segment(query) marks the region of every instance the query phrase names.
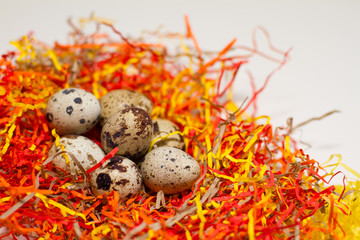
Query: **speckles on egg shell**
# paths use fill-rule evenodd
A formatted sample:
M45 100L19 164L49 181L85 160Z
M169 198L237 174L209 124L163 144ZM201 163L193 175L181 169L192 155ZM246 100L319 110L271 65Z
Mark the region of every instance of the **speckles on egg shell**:
M119 172L126 173L128 168L128 166L126 166L122 165L122 162L127 158L125 158L121 156L114 156L114 157L110 159L109 163L107 163L107 168L110 169L115 169L119 171Z
M104 132L102 135L102 138L100 139L104 140L107 147L107 148L112 149L109 152L117 146L112 140L112 138L109 132L105 131ZM102 143L103 145L105 144L103 143Z
M120 185L124 186L128 183L131 182L127 179L121 179L115 183L117 184L115 185Z
M51 113L47 113L46 116L46 118L48 122L52 122L53 120L53 115Z
M154 121L154 125L153 123L154 129L153 127L154 132L153 130L154 135L158 133L159 131L159 126L157 121Z
M101 111L101 107L99 102L93 94L84 90L75 88L70 88L68 89L62 90L54 94L50 99L47 104L46 112L47 120L49 124L50 128L55 128L57 133L60 135L73 134L81 134L86 132L90 129L95 126L98 121L100 117Z
M135 163L128 159L120 156L116 156L106 161L103 165L90 174L91 177L90 180L92 190L95 195L98 195L115 190L119 193L120 199L126 199L136 194L141 190L142 186L142 178L140 172Z
M67 95L76 91L76 89L70 88L71 89L66 89L61 92L66 95Z
M201 172L200 167L196 160L180 149L169 147L160 147L153 150L146 155L140 169L141 173L143 176L145 185L155 192L162 190L166 194L171 194L178 193L186 189L191 188L192 185L200 175Z
M112 181L109 175L105 173L101 173L97 176L96 180L97 188L103 190L109 190L111 185Z
M64 146L65 151L72 153L81 164L86 171L99 162L105 157L105 153L103 151L96 143L89 139L83 136L77 135L66 135L59 139L60 144ZM71 164L69 165L63 155L59 155L53 159L52 164L56 167L64 170L65 172L70 173L70 168ZM53 155L62 150L60 146L58 146L54 143L49 150L48 155L49 157ZM78 168L74 163L73 165L78 173L81 171ZM72 160L69 156L70 164Z
M108 153L116 147L120 150L115 154L119 156L124 156L128 157L132 159L136 159L145 153L151 142L152 131L152 122L150 117L147 112L141 109L137 108L127 108L121 110L110 118L108 120L102 129L101 137L101 141L105 151Z
M71 115L73 111L73 107L72 106L68 106L66 109L66 113L69 115Z
M109 92L100 99L100 103L102 107L102 111L101 115L100 124L104 125L107 120L113 115L119 111L124 108L131 108L133 107L140 108L146 111L150 114L152 110L152 104L151 100L144 95L138 92L133 91L124 89L118 89Z
M87 158L89 161L89 163L90 161L92 165L96 165L97 164L97 160L94 158L92 154L87 153Z
M149 115L148 114L144 114L143 111L140 110L142 109L136 108L135 107L133 113L135 117L135 122L139 130L140 131L136 132L136 136L137 134L138 136L144 133L145 129L152 125L152 121ZM148 135L152 134L151 133L149 130Z
M73 100L76 104L81 104L82 103L82 99L79 97L78 97Z
M174 131L179 131L179 128L172 122L166 119L157 119L153 120L153 130L154 128L153 140L160 137L164 137L171 133L176 132ZM163 146L166 146L178 148L183 150L185 147L184 139L183 139L182 135L178 134L174 134L172 135L167 137L163 139L156 141L153 147L155 148Z

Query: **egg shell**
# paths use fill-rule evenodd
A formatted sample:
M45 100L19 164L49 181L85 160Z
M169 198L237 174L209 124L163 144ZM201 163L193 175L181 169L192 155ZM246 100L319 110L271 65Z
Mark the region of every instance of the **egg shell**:
M55 128L57 133L60 135L73 134L81 134L86 132L95 126L100 119L101 109L100 103L94 95L84 90L76 88L69 88L56 92L49 100L46 109L46 118L50 128Z
M72 153L80 163L85 170L88 170L102 160L105 156L104 152L96 143L89 139L83 136L77 135L67 135L59 138L59 147L54 142L47 153L49 157L53 155L62 150L60 145L64 145L65 151ZM65 157L61 154L53 159L52 164L56 167L62 169L70 175L70 164L73 160L68 154L64 154L69 157L69 166L66 162ZM80 169L79 169L74 162L75 169L80 174Z
M140 171L143 177L144 184L153 191L158 192L163 189L164 194L174 194L185 190L191 188L195 181L200 177L201 171L199 164L195 159L185 152L179 149L171 147L160 147L153 150L146 155L144 160L140 167Z
M105 152L108 153L116 147L119 149L116 154L118 156L123 156L127 157L131 159L136 159L143 155L146 151L151 143L152 135L153 130L152 121L148 113L142 109L138 108L124 108L110 118L103 127L101 133L101 142Z
M166 136L167 135L176 131L180 131L176 124L166 119L156 119L154 120L153 121L153 130L154 128L153 136L153 140L157 138ZM170 136L166 138L156 141L154 145L153 144L153 148L161 147L162 146L166 146L178 148L182 150L184 150L185 146L184 140L181 134L175 134Z
M100 120L100 124L103 126L108 119L113 115L123 108L132 107L140 108L144 110L149 114L151 114L153 106L151 100L143 94L134 91L123 89L114 90L109 92L100 98L100 103L102 107L101 117Z
M100 195L114 190L118 192L121 199L127 199L136 194L141 190L142 186L142 178L139 170L136 164L132 161L124 157L120 156L114 156L114 157L105 162L102 166L97 169L90 174L90 179L92 191L95 195Z

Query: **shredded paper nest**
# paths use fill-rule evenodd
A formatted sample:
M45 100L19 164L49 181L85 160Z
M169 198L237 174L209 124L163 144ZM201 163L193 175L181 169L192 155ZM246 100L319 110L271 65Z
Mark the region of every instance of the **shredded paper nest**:
M56 43L50 46L30 36L25 36L12 43L18 51L5 53L0 60L0 224L4 236L15 237L21 235L29 238L52 239L276 239L340 239L357 237L359 230L359 182L348 182L342 186L334 186L328 180L339 173L335 169L340 163L335 156L322 166L305 153L291 136L292 126L277 128L272 125L269 117L249 113L250 108L256 111L256 98L263 91L271 76L286 63L289 52L276 49L271 45L272 55L258 51L257 46L247 47L239 45L233 40L219 52L203 52L199 46L186 18L186 30L184 34L158 31L145 33L141 38L126 38L109 23L92 18L85 21L96 26L96 31L91 34L85 34L82 29L71 23L70 44ZM186 145L185 151L195 158L201 166L201 176L190 189L174 195L166 195L143 190L137 195L125 202L120 201L117 191L95 197L88 187L88 176L85 172L79 176L60 176L52 169L47 153L51 144L60 138L55 131L48 127L44 113L49 97L57 91L69 87L77 87L92 92L98 99L113 89L131 89L145 94L150 97L154 105L151 118L167 118L179 126ZM253 92L239 106L232 100L232 86L241 68L251 63L255 56L273 62L276 66L266 79L263 86L257 87L252 83ZM85 135L100 145L98 127ZM264 29L256 29L267 35Z

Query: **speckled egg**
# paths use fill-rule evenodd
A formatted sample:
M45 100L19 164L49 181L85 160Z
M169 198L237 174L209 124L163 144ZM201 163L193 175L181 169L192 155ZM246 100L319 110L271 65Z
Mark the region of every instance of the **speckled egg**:
M140 167L140 171L143 177L144 183L148 188L156 192L163 190L164 194L173 194L178 193L186 189L189 189L200 176L201 172L198 162L187 153L179 149L171 147L160 147L153 150L146 155L144 160Z
M136 164L130 160L124 157L118 156L114 156L114 157L105 162L102 166L97 169L90 174L90 179L92 191L95 195L99 195L104 193L113 191L114 190L118 192L121 199L127 199L136 194L141 190L142 184L142 178L139 170Z
M116 147L120 150L115 155L128 157L131 159L136 159L144 154L148 148L151 142L153 128L151 119L148 113L142 109L138 108L124 108L110 118L103 127L101 133L101 142L103 146L104 151L108 153Z
M114 90L109 92L101 98L100 97L100 102L102 107L102 111L100 121L100 125L104 125L107 120L113 115L123 108L132 107L140 108L144 110L149 114L151 114L152 108L152 103L150 99L144 95L138 92L133 91L124 89Z
M157 120L153 120L153 130L154 128L153 136L153 140L160 137L163 137L173 132L178 131L179 131L179 128L172 122L166 119L155 119ZM175 134L163 139L159 140L154 143L153 148L156 148L162 146L166 146L178 148L184 150L185 146L184 140L181 134Z
M96 125L100 117L101 112L101 108L100 103L96 97L91 93L81 89L73 88L69 88L57 92L51 97L47 104L46 113L46 118L49 124L50 128L55 128L57 133L60 135L73 134L81 134L86 132Z
M88 170L102 160L105 156L104 152L96 143L89 139L83 136L77 135L67 135L59 138L59 143L65 147L65 151L72 153L76 158L85 170ZM62 154L53 159L52 164L56 167L62 169L69 174L70 172L70 163L73 162L75 168L78 174L80 170L73 161L71 157L69 157L69 162L68 164ZM54 143L49 150L48 155L49 157L53 155L62 150L60 146L58 146Z

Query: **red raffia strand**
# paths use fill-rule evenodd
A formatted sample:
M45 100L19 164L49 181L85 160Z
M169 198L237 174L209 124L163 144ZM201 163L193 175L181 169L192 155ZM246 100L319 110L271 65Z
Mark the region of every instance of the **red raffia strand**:
M256 98L264 90L270 79L287 61L289 51L281 51L273 47L268 34L263 28L256 28L266 35L271 53L264 54L258 50L254 31L252 48L236 45L234 39L217 54L209 54L201 50L186 16L186 35L160 32L149 33L149 38L160 37L162 44L128 40L110 23L95 23L111 28L116 36L115 41L111 36L98 31L86 36L81 29L72 24L74 31L70 34L74 43L64 44L56 43L51 48L27 35L14 43L18 51L5 53L0 60L0 147L0 224L7 232L3 235L32 237L46 239L100 239L104 238L119 239L241 239L300 239L300 237L338 239L357 233L349 230L343 220L354 209L360 208L357 200L358 192L345 191L345 187L328 186L325 177L334 177L339 173L323 173L325 169L298 148L296 141L286 134L273 128L267 116L247 116L246 111L252 103L256 108ZM150 97L154 104L152 118L167 118L178 125L186 143L186 151L197 159L202 168L202 177L195 183L193 188L175 195L166 195L143 191L122 203L117 192L94 197L82 177L59 175L51 165L46 152L58 136L51 133L44 116L47 101L54 92L66 87L76 87L91 91L98 99L111 90L125 88L143 93ZM239 68L251 64L254 54L278 64L268 76L260 89L253 88L253 93L242 109L231 100L231 87L238 75ZM181 48L175 55L168 52L167 39L172 43L178 39ZM99 144L100 129L96 127L85 135ZM93 171L115 154L115 150L87 172ZM249 54L229 56L234 49L244 49ZM271 54L281 54L281 60ZM358 183L352 183L356 187L360 188Z

